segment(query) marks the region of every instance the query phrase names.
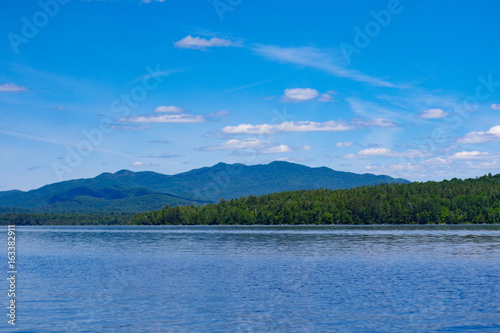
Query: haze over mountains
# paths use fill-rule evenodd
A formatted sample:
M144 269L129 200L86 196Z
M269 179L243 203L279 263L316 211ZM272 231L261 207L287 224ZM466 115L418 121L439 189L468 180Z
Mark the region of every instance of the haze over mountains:
M121 170L115 173L104 173L94 178L71 180L47 185L38 189L25 192L16 190L0 192L0 210L4 212L14 211L51 212L65 213L70 212L95 213L124 212L131 213L149 211L161 208L166 205L195 205L218 202L222 198L229 199L252 195L259 195L292 190L325 188L337 189L396 182L409 184L408 180L370 174L359 174L336 171L326 167L313 168L293 163L276 161L266 165L218 164L173 175L166 175L149 171L141 172L134 172L127 170Z

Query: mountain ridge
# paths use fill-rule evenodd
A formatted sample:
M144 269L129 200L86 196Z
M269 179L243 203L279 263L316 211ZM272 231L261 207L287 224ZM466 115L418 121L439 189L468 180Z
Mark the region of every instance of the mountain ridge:
M125 168L114 173L104 172L93 178L83 178L48 184L37 189L26 191L13 190L0 192L0 209L4 211L21 209L31 212L71 212L88 213L129 212L133 213L158 209L166 205L197 205L217 202L223 198L227 200L250 195L259 195L292 190L326 188L333 189L348 188L385 183L409 183L408 180L383 175L361 174L334 170L327 167L311 167L283 161L275 161L268 164L247 165L239 163L231 164L220 162L210 167L203 167L172 175L168 175L149 171L134 172Z

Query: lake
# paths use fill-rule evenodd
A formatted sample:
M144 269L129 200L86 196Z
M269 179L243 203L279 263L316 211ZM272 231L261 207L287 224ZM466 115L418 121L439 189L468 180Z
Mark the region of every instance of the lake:
M4 314L0 330L26 332L349 332L500 332L500 226L460 226L240 226L103 226L17 227L17 324L13 330ZM0 284L4 305L8 305L6 279ZM7 231L3 227L2 248L6 254ZM3 255L4 276L7 276L7 257Z

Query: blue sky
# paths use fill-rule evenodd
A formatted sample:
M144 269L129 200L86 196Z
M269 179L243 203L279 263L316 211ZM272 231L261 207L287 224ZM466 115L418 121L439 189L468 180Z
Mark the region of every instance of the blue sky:
M326 166L336 170L389 175L419 181L473 177L500 172L500 46L498 42L500 2L492 1L317 1L311 2L227 0L194 1L176 0L154 1L41 0L36 1L3 1L0 5L0 158L0 190L31 189L62 180L93 177L101 173L125 169L173 174L221 162L255 164L284 160L311 166Z

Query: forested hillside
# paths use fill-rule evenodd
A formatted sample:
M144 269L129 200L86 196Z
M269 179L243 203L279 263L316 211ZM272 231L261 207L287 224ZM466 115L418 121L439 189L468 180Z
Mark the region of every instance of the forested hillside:
M350 188L365 185L374 185L382 183L409 183L409 181L382 175L364 174L336 171L325 167L313 168L297 164L279 161L275 161L266 165L251 165L219 163L215 165L173 175L166 175L149 171L137 172L122 170L115 173L104 173L94 178L71 180L52 184L26 192L13 190L0 192L0 210L7 212L16 212L20 210L33 213L85 214L134 213L144 212L160 209L167 204L171 206L193 205L201 205L209 203L217 203L221 198L229 199L252 195L260 195L291 190L327 188L331 189Z
M161 210L136 215L133 220L133 224L195 224L216 225L220 224L237 225L321 224L424 224L445 223L449 224L464 223L500 223L500 175L490 175L468 180L453 179L449 181L402 184L384 184L373 186L365 186L351 189L335 190L318 189L283 192L260 196L253 196L227 201L223 199L219 203L202 206L165 207Z

